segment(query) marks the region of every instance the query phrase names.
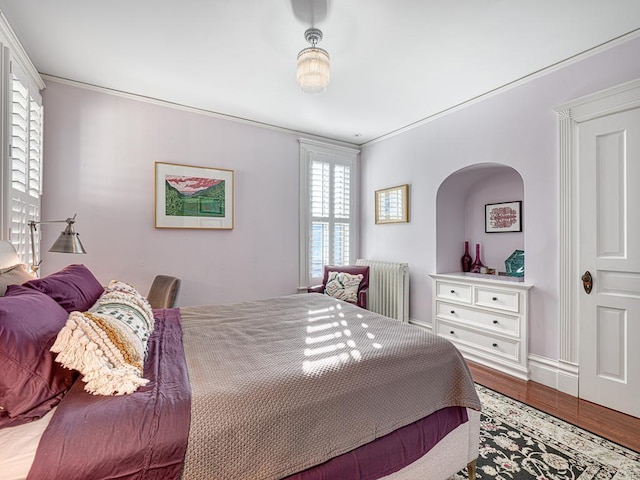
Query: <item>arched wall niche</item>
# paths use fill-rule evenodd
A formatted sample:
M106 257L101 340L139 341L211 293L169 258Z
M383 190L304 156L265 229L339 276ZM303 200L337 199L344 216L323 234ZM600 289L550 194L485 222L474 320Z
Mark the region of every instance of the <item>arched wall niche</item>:
M460 272L462 269L460 260L464 252L464 240L469 241L471 257L475 258L475 244L480 243L481 259L485 266L501 271L505 270L504 260L516 249L524 250L524 232L494 233L485 233L485 204L518 201L522 201L524 197L524 182L518 171L509 166L493 163L484 163L469 166L454 172L441 183L437 192L436 209L436 268L438 273ZM526 206L522 203L522 230L526 229Z

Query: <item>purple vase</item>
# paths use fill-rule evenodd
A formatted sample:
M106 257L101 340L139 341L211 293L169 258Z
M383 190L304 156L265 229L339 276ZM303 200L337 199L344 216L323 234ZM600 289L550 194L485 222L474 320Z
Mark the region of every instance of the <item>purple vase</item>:
M480 244L476 244L476 252L475 259L472 265L471 266L471 270L469 270L473 273L481 273L481 268L485 265L481 262L480 257Z
M464 254L461 259L462 271L465 272L470 272L473 260L469 253L469 242L465 240L464 245L465 243L465 249Z

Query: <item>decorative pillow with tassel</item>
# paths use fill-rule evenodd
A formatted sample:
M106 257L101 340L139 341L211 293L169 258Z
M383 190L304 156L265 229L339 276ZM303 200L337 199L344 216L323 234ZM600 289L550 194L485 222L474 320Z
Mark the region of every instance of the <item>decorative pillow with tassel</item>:
M65 325L59 333L51 351L57 353L56 361L67 368L79 371L82 375L86 391L99 395L119 395L132 393L149 381L143 378L143 367L147 351L147 342L154 328L154 319L151 307L146 299L129 284L113 280L88 312L71 312Z

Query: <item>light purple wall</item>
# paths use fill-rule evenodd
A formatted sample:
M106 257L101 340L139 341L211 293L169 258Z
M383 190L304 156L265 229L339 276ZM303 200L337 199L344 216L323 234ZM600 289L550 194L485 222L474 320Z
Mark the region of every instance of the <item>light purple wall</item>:
M43 219L65 218L78 212L77 228L88 254L78 257L44 252L43 275L73 262L85 263L104 284L114 278L130 282L145 294L155 274L169 274L181 277L183 283L179 299L179 305L233 302L295 293L297 289L298 267L299 144L297 135L239 123L59 83L49 81L44 92L45 118ZM231 169L235 171L235 229L230 231L214 230L154 229L154 165L155 161ZM60 231L58 225L43 226L43 245L50 245Z
M524 185L524 218L523 232L526 257L526 281L532 284L530 308L530 352L553 359L558 358L558 320L559 314L558 291L558 228L558 122L553 107L571 100L640 77L640 37L599 53L446 115L411 130L364 147L361 156L361 256L373 259L409 262L411 293L410 318L431 323L431 279L427 276L446 263L437 256L438 242L445 241L435 227L437 218L437 195L441 183L454 172L475 164L502 164L513 168L521 175ZM373 191L402 183L411 184L411 219L409 224L374 225ZM451 240L451 253L461 250L460 226L456 228L457 241ZM459 195L466 196L467 192L462 188Z

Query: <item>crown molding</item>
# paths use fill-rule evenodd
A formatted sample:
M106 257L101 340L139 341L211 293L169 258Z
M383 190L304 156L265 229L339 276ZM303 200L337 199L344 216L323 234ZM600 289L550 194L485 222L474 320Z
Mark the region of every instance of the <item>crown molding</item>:
M640 27L634 30L602 44L546 67L470 99L437 113L399 129L359 145L363 148L385 140L416 128L494 96L512 89L561 69L624 43L640 37Z
M350 149L359 148L354 144L339 141L328 137L324 137L310 133L291 129L257 121L190 106L146 96L131 93L60 77L53 75L42 73L41 77L46 81L62 84L128 99L202 115L256 127L268 129L274 131L301 136L302 135L314 138L317 143L326 145L330 144L339 147Z

